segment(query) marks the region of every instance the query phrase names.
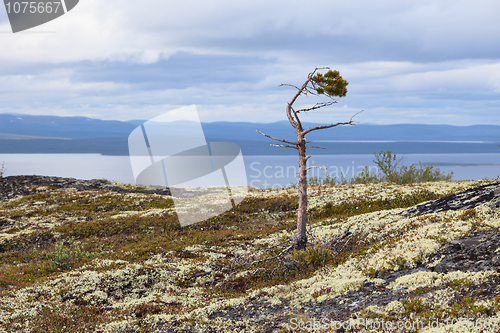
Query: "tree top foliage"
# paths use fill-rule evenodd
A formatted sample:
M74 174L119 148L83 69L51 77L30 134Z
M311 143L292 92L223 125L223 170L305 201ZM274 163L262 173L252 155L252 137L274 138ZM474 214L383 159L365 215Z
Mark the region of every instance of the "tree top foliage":
M331 97L343 97L346 95L348 82L342 78L338 70L329 70L326 74L319 73L315 73L310 82L312 83L313 87L318 95L325 94Z

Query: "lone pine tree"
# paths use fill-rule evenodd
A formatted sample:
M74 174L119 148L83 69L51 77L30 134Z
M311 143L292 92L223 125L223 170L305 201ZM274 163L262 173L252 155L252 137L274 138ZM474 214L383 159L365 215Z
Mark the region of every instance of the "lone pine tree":
M298 150L299 160L299 182L298 186L299 194L299 204L297 216L297 232L293 243L293 247L298 250L302 250L306 249L307 243L306 225L307 219L307 172L311 167L307 167L307 160L312 156L307 156L306 151L307 148L318 148L325 149L324 147L308 146L310 142L306 141L306 135L314 131L335 127L341 125L354 125L353 116L349 121L317 126L304 129L299 116L300 113L304 113L330 106L337 103L338 99L346 95L348 82L344 80L338 71L323 66L323 68L316 68L313 72L309 73L307 79L300 87L289 84L282 84L279 86L291 86L297 90L291 101L287 103L286 112L287 117L290 123L296 131L297 141L295 142L282 139L278 139L258 131L261 134L269 138L280 142L280 144L270 144L273 146L291 148ZM310 96L326 96L329 101L316 103L311 107L294 110L294 104L300 96ZM318 71L329 70L323 74Z

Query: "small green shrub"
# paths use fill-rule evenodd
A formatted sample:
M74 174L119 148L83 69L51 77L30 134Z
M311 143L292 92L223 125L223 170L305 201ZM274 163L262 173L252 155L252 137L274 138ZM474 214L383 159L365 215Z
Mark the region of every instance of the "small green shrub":
M0 168L0 178L3 178L3 176L5 172L5 162L2 162L2 164Z
M328 250L322 248L318 245L313 247L309 247L305 250L301 251L296 251L292 254L291 258L296 264L298 269L308 269L314 271L319 268L323 266L334 258Z
M439 168L435 168L431 165L424 166L420 161L418 165L414 164L407 166L400 166L402 159L397 159L396 155L389 151L382 151L378 154L374 152L375 158L373 162L377 165L378 173L372 173L367 166L353 178L347 179L342 173L341 178L338 182L336 177L329 176L325 171L325 178L316 176L308 178L308 185L312 186L346 184L360 184L386 182L401 184L421 182L440 181L447 181L452 179L453 173L445 174L441 172ZM298 185L293 183L291 185L295 187Z
M382 181L391 182L401 184L408 183L421 182L451 180L453 173L446 175L439 170L439 168L435 169L432 165L424 166L420 161L418 167L414 164L407 166L402 166L398 168L398 166L401 162L401 159L397 159L395 154L393 155L390 151L382 152L375 154L375 158L374 162L382 173L378 178Z
M380 177L379 179L378 174L372 174L367 166L366 165L364 169L351 179L350 183L355 184L360 184L375 183L380 182Z
M79 262L84 259L91 259L106 253L104 252L88 252L83 250L78 246L72 246L73 240L71 240L69 246L65 246L62 241L56 245L53 251L42 253L40 253L42 256L49 260L49 267L51 271L62 270L66 270L73 267L73 265ZM36 254L38 254L37 250L35 249L32 251Z

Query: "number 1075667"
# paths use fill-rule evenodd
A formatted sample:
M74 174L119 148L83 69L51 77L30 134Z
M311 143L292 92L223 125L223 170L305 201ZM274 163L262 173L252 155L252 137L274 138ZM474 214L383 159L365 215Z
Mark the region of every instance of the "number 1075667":
M63 11L63 9L60 2L7 2L5 4L8 14L13 13L28 13L28 12L33 14L38 13L58 13L59 10Z

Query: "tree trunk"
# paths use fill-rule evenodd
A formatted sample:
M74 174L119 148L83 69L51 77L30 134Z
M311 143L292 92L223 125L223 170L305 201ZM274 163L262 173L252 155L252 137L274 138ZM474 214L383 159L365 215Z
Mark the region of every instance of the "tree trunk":
M306 147L305 138L298 135L299 143L298 147L299 155L299 205L297 217L297 233L294 242L294 248L298 250L305 250L307 245L306 225L307 219L307 170Z

